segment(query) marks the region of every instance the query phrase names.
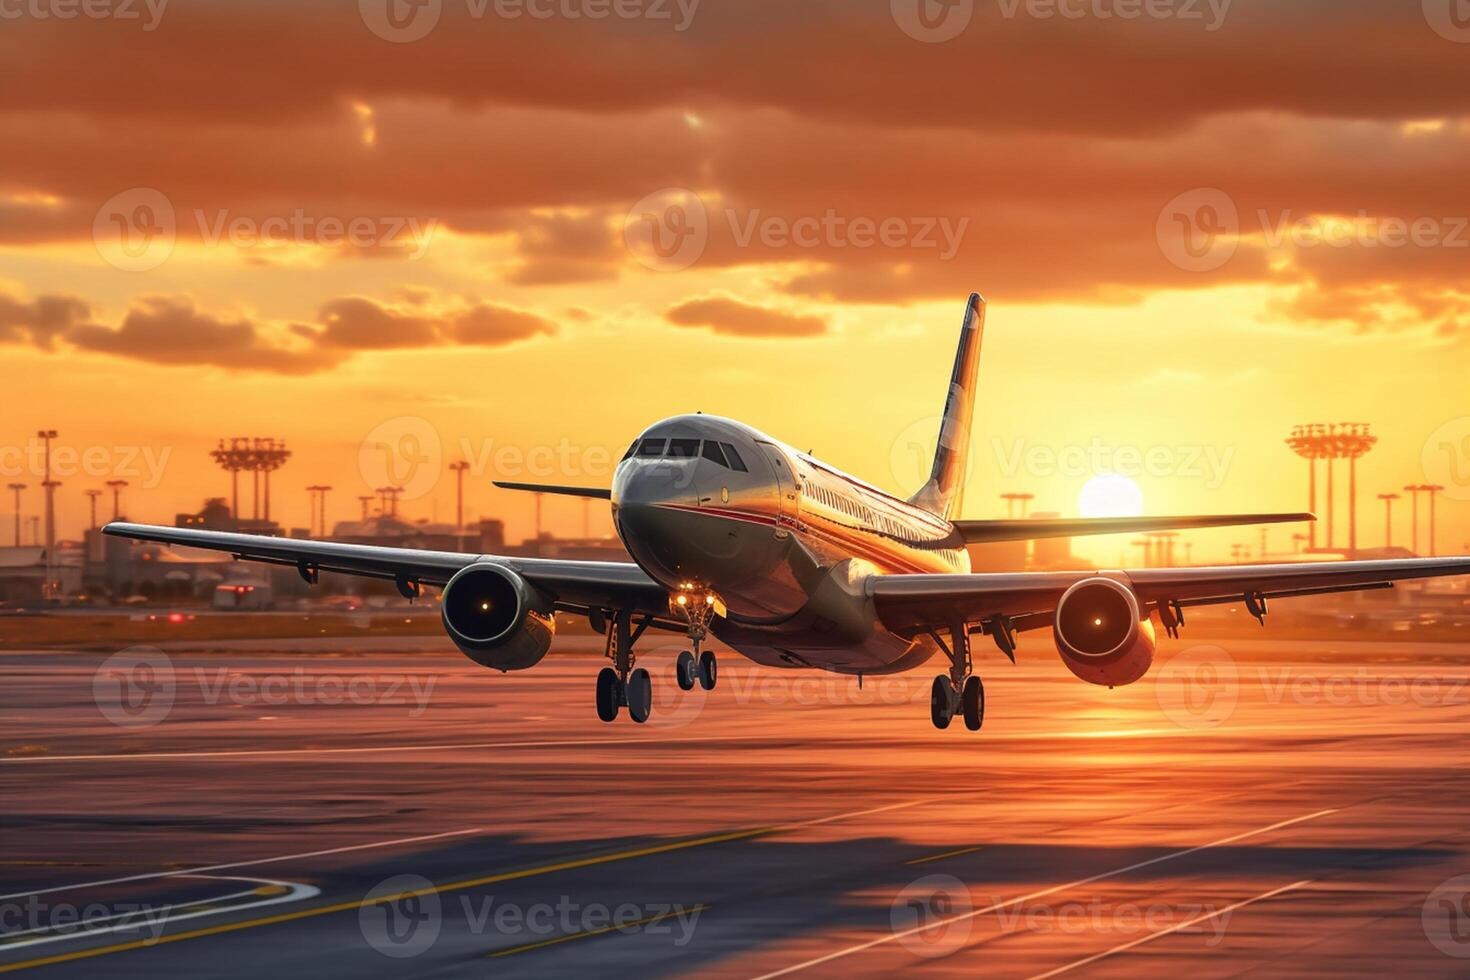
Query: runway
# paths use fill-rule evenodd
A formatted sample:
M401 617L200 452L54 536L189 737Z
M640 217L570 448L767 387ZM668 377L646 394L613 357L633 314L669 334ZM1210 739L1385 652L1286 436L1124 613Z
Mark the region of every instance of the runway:
M952 976L1139 976L1463 975L1470 966L1470 792L1463 772L1470 721L1470 645L1276 640L1174 642L1142 683L1112 691L1081 684L1059 665L1046 637L1027 637L1015 666L988 650L981 663L988 699L985 731L933 730L928 719L929 671L866 681L754 668L726 652L716 691L680 693L672 682L673 646L649 646L641 655L657 679L651 722L601 724L593 712L594 640L571 639L535 670L506 676L479 669L440 642L374 651L372 639L294 652L135 649L124 654L0 653L0 968L47 975L412 977L588 975L755 977Z

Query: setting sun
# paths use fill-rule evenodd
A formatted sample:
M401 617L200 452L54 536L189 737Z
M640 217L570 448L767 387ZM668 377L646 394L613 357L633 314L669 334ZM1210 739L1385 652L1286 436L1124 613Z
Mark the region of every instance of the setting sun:
M1141 515L1143 511L1142 491L1131 478L1115 474L1100 474L1088 480L1079 492L1077 503L1080 514L1085 517L1128 517Z

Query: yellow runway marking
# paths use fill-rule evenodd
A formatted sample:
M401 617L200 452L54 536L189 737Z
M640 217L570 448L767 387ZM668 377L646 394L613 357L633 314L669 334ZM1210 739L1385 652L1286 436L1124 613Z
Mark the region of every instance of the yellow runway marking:
M498 958L532 951L580 939L602 935L617 930L623 930L638 926L651 925L668 918L678 915L702 913L712 906L701 904L688 909L672 910L634 921L552 938L537 942L514 947L488 954L488 958Z
M982 850L983 846L975 846L962 848L911 860L905 862L906 865L916 865L923 864L951 857L954 857L976 852Z

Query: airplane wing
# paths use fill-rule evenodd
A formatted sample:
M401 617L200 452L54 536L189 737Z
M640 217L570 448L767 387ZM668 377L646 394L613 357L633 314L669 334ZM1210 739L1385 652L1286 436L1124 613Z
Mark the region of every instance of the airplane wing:
M398 581L401 587L423 585L443 586L462 567L481 562L507 565L567 608L622 608L658 614L667 612L668 593L633 563L581 561L419 550L139 524L114 522L101 529L109 535L230 553L235 559L296 567L309 580L322 571Z
M1256 514L1147 517L979 520L959 520L952 523L967 543L979 543L1121 533L1129 533L1294 522L1316 521L1314 514L1302 512Z
M980 624L1004 616L1016 630L1049 626L1055 606L1068 587L1084 579L1104 575L1129 583L1145 611L1164 605L1195 606L1243 601L1247 595L1266 599L1391 587L1394 581L1429 577L1470 575L1470 556L1439 558L1251 565L1187 568L1155 568L1108 572L1086 571L874 576L869 584L878 614L886 627L900 633L924 632L964 621L974 632Z

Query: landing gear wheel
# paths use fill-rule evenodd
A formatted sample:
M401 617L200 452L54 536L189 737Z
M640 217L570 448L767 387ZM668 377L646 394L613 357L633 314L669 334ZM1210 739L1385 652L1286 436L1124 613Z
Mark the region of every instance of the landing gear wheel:
M953 710L950 680L945 675L937 675L934 680L931 690L931 719L935 728L942 730L948 727L953 716Z
M715 655L712 651L706 650L701 652L698 661L698 667L699 681L704 690L709 691L715 688L717 680L717 663Z
M972 675L965 680L961 695L961 705L966 727L971 731L979 731L983 725L985 702L983 685L979 677Z
M596 704L598 717L605 722L611 722L616 719L621 701L621 685L616 671L610 667L605 667L598 673L596 692Z
M676 678L679 688L684 691L692 690L695 685L698 674L698 665L692 653L688 650L680 652L676 661Z
M635 723L641 724L647 721L651 711L652 701L651 677L645 668L637 668L630 674L626 688L626 699L630 716Z

